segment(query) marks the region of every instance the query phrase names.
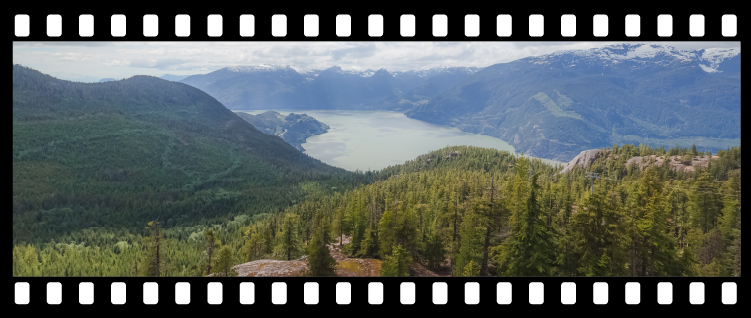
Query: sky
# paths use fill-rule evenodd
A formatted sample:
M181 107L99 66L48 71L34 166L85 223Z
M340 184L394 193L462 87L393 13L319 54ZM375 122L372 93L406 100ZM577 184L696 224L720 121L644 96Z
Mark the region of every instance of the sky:
M376 69L384 68L390 71L402 71L443 66L467 66L484 67L499 63L509 62L526 57L543 55L562 50L591 49L624 42L297 42L91 42L13 42L13 63L24 65L61 79L83 82L96 82L103 78L121 79L137 75L161 76L166 74L179 75L205 74L228 66L267 64L286 64L303 69L325 69L337 65L345 69ZM740 42L629 42L625 43L665 44L679 49L740 48Z

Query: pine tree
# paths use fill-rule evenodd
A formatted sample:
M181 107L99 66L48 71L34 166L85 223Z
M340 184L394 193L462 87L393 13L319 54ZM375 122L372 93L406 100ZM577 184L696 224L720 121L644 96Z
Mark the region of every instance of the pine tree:
M292 260L292 255L301 251L302 245L299 230L299 216L293 213L289 213L285 215L280 227L281 231L276 237L278 243L274 252L279 256L286 258L286 260Z
M218 252L217 258L215 259L213 268L215 276L226 277L231 277L239 275L234 268L233 265L234 260L233 259L232 251L229 246L224 245L220 248Z
M345 209L343 206L336 210L334 228L338 234L336 235L339 239L339 247L342 248L342 244L344 235L351 233L350 228L350 224L353 218L354 213L350 214L345 213Z
M308 276L336 276L336 260L331 255L325 237L329 230L327 223L323 221L323 217L322 213L317 213L314 218L314 223L316 226L313 236L307 247L309 269Z
M355 197L354 207L353 205L352 220L350 225L352 228L352 250L357 251L361 248L362 242L365 236L366 229L368 226L368 221L366 215L366 210L365 201L361 193L359 191Z
M207 275L212 272L212 267L213 255L215 250L219 249L221 244L219 240L211 229L204 230L204 252L206 256L206 264L207 264L204 275Z
M163 267L165 263L163 245L162 247L163 239L163 230L160 223L157 218L157 220L148 223L148 227L151 231L150 236L151 247L144 266L145 276L157 276L155 277L163 276L164 271Z
M645 170L629 197L630 203L629 207L631 216L628 227L629 235L631 242L631 259L630 263L631 275L638 276L680 275L684 269L678 258L674 239L668 233L669 226L668 221L668 207L662 195L662 183L659 179L657 168L653 166Z
M616 204L618 200L609 200L605 199L604 187L600 186L596 189L595 193L587 198L579 211L572 217L570 230L574 245L574 252L578 260L578 273L583 276L609 276L622 274L624 260L620 251L621 247L618 240L622 226L619 208Z
M255 234L252 227L250 227L246 230L245 235L246 240L245 247L246 261L249 262L261 258L265 253L266 248L268 240L266 237L266 231L256 229Z
M704 189L701 191L691 191L690 198L689 211L693 226L701 229L703 233L706 233L716 226L721 212L722 204L716 191L710 191L707 189L713 189L715 185L711 181L711 175L707 172L702 172L694 186Z
M555 249L552 229L547 226L541 216L542 212L537 201L537 194L539 190L537 183L538 174L531 177L530 191L525 204L518 204L524 210L516 211L518 216L514 227L513 236L500 259L501 262L507 263L505 274L509 276L546 276L551 275L555 259ZM517 169L517 179L520 179L520 169ZM527 186L520 186L524 190ZM516 194L521 197L522 193Z
M473 261L470 261L464 268L464 269L461 276L468 277L473 277L480 276L480 270L481 272L480 266Z
M437 269L442 264L446 258L446 250L442 233L437 221L430 226L426 226L424 247L422 253L423 256L427 262L427 267L433 270Z
M24 267L23 253L21 250L22 248L17 245L14 245L13 252L13 275L14 277L19 276L23 273L25 268Z
M732 249L734 253L732 269L734 276L739 277L741 276L741 227L740 214L739 212L738 223L738 227L735 231L735 240Z
M479 204L472 204L470 208L466 213L461 227L460 236L460 246L458 255L456 257L456 263L453 274L460 277L464 271L466 266L471 262L479 266L483 259L483 244L485 236L485 228L481 225L482 218L476 211Z
M379 242L377 228L373 227L370 227L366 229L363 241L360 248L355 255L357 257L374 257L379 255Z
M412 262L412 259L408 252L399 244L393 248L393 254L386 256L382 264L380 276L393 277L404 277L409 276L409 267Z

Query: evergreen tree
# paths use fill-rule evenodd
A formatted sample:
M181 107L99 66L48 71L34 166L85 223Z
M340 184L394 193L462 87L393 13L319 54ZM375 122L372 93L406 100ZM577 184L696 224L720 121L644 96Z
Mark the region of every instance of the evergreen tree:
M276 235L276 239L278 242L275 252L277 255L283 257L287 260L292 260L292 255L301 251L302 245L299 230L299 216L288 212L281 223L280 229L280 233Z
M207 275L212 272L212 265L213 257L215 250L219 249L221 244L219 239L217 238L212 229L206 229L204 232L204 251L206 258L206 266L204 275Z
M157 276L155 277L163 276L165 260L163 246L163 238L164 232L158 219L148 223L148 227L150 230L150 239L151 247L143 268L145 271L145 276Z
M691 200L689 206L689 211L693 226L701 229L703 233L706 233L716 226L722 209L722 204L716 191L709 190L715 188L708 171L700 174L695 185L698 191L691 191Z
M735 240L732 249L734 253L732 269L734 276L739 277L741 276L741 229L740 214L739 212L738 227L735 231Z
M425 239L424 247L421 253L425 259L428 268L434 270L438 268L443 263L446 258L446 249L442 233L442 229L439 227L437 222L434 222L433 225L427 227L424 235Z
M362 242L365 236L365 232L368 225L366 217L366 207L364 198L358 190L356 197L353 208L351 224L352 230L352 250L357 251L361 248Z
M579 211L571 219L571 234L574 244L574 252L578 260L578 273L583 276L607 276L623 274L624 263L620 251L621 247L618 241L620 234L619 230L622 228L620 210L617 206L613 206L613 202L618 200L606 200L603 186L599 186L593 195L587 198Z
M680 275L684 269L678 259L676 250L675 241L668 233L669 226L668 221L668 208L663 198L662 191L662 183L659 179L657 168L653 166L646 169L637 184L632 188L631 201L629 207L631 214L631 220L628 227L631 244L631 259L629 267L633 276L643 276Z
M470 261L465 267L463 271L461 276L468 277L473 277L480 276L480 266L473 261Z
M466 212L461 228L460 235L460 244L459 252L456 258L456 264L454 268L454 276L461 276L467 265L471 262L475 265L479 266L483 259L483 244L485 236L485 229L482 225L482 220L480 215L476 211L477 205L473 204L470 209Z
M404 277L409 276L409 267L412 262L412 259L408 252L399 244L393 248L393 252L391 255L387 255L383 261L380 276L393 277Z
M215 259L213 268L215 276L226 277L232 277L238 275L233 266L233 256L232 251L229 246L224 246L220 247L217 258Z
M245 233L245 241L246 239L245 247L246 261L248 262L259 259L266 253L266 248L268 240L266 236L266 231L257 229L254 231L253 227L248 227Z
M357 257L374 257L380 254L379 251L379 242L377 229L374 227L370 227L366 229L363 241L360 248L355 255Z
M323 217L322 213L317 213L314 218L314 223L316 227L315 231L311 240L307 247L308 260L309 270L307 274L309 276L336 276L335 266L337 262L331 255L325 237L329 230L327 223L323 221Z
M523 210L517 211L518 215L512 237L500 262L507 263L506 276L547 276L551 274L555 259L553 232L541 218L541 212L537 198L539 187L536 182L539 175L535 174L531 179L530 192L525 204L518 204ZM517 168L517 179L521 179L520 173L525 171ZM520 186L524 190L527 186ZM521 197L523 193L516 194Z

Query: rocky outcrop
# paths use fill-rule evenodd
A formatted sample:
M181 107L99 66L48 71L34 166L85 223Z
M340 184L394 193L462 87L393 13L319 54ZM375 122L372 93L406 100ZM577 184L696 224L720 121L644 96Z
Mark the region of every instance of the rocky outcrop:
M689 156L669 156L671 157L651 155L652 156L636 157L631 158L625 163L626 167L634 164L641 169L643 169L649 165L653 165L662 166L667 157L670 159L669 165L673 171L688 172L694 172L698 166L705 168L709 165L710 160L714 160L718 158L717 156L712 156L711 158L707 156L702 157L698 156L693 157Z
M563 174L568 172L572 170L576 166L586 167L594 162L598 158L608 155L609 151L606 150L604 151L600 149L592 149L583 151L573 159L567 163L564 167L559 173Z
M298 259L289 261L266 259L253 261L233 266L239 277L291 277L304 276L309 267L306 255ZM336 261L336 275L342 277L367 277L380 276L382 261L377 259L370 259L350 258L341 252L338 236L335 242L327 244L331 255ZM416 262L410 265L410 276L427 276L431 277L448 275L439 275ZM346 244L350 243L351 237L345 236L341 243ZM209 277L214 275L210 273Z

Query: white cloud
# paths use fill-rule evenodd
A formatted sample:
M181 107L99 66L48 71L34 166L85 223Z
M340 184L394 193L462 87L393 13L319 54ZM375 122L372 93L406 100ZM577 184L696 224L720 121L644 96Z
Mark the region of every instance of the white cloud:
M498 63L508 62L526 57L547 54L561 50L586 49L613 44L615 42L13 42L13 63L25 65L60 78L81 81L96 81L104 77L123 78L139 74L160 76L166 73L177 75L207 73L227 66L265 64L288 64L307 69L323 69L338 65L345 69L376 69L385 68L391 71L403 71L411 69L424 69L439 66L470 66L483 67ZM680 49L740 47L740 42L666 42Z

